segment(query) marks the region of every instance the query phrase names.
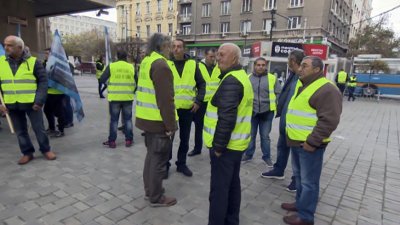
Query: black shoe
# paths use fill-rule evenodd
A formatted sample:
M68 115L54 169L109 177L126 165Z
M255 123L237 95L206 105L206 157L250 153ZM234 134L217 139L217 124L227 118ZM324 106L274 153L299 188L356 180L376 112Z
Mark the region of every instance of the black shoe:
M192 177L193 173L192 172L186 165L181 165L183 166L178 166L177 168L177 172L183 173L184 175L188 177Z
M58 137L63 137L65 135L64 132L59 131L55 131L55 133L49 136L51 137L60 138Z
M74 124L72 123L68 123L70 124L67 124L63 127L65 128L69 128L74 126Z
M189 152L188 155L190 157L197 155L200 155L201 153L202 152L197 150L193 150Z
M100 96L101 100L102 99L106 98L104 96Z

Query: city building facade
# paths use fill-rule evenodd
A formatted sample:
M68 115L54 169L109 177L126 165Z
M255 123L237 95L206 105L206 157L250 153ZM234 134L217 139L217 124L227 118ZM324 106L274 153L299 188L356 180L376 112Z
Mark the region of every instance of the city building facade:
M369 17L370 19L372 8L372 0L353 0L352 3L352 11L353 11L352 15L352 19L350 29L350 34L349 38L351 39L355 37L357 33L362 32L362 31L370 22Z
M86 32L94 30L99 33L104 34L104 27L107 27L110 39L115 42L117 39L116 31L117 25L115 22L109 21L104 20L86 16L74 15L61 15L63 16L49 17L50 23L50 29L53 34L57 28L61 36L62 35L77 35Z
M177 28L177 4L179 0L116 0L117 20L117 40L121 42L139 38L143 40L147 39L152 33L159 32L173 36L175 35Z

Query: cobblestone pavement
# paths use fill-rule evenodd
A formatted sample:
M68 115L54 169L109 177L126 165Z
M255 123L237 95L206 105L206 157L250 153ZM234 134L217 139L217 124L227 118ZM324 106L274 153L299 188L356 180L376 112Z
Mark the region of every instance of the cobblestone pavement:
M108 137L108 117L106 100L97 98L97 82L94 76L76 77L84 104L86 117L82 123L75 123L75 127L66 129L66 137L51 140L51 146L58 156L57 161L46 161L37 151L35 160L24 166L17 165L17 161L20 156L16 138L10 134L3 118L0 133L0 224L18 225L23 224L33 225L40 224L57 225L62 224L73 225L77 224L162 225L198 225L207 224L210 168L207 150L201 155L188 159L188 165L194 172L194 177L187 178L175 172L175 167L171 168L170 178L164 183L168 195L177 197L179 204L168 208L150 208L143 197L142 169L146 150L139 130L135 129L135 145L129 149L124 146L124 139L120 132L115 150L104 148L101 143ZM362 225L373 224L398 225L400 220L400 163L399 156L400 102L387 100L377 101L358 99L354 102L344 101L344 109L340 126L333 135L333 140L325 153L321 184L320 198L316 215L316 224L355 224ZM259 174L267 168L261 161L261 151L258 149L254 160L242 166L241 175L242 185L241 224L256 225L266 224L270 225L283 224L282 218L287 212L279 208L282 202L293 201L295 195L286 191L285 187L289 182L291 174L290 165L286 173L286 179L281 181L261 178ZM275 118L271 135L272 155L275 160L278 129L278 122ZM174 146L174 154L178 145L177 139Z

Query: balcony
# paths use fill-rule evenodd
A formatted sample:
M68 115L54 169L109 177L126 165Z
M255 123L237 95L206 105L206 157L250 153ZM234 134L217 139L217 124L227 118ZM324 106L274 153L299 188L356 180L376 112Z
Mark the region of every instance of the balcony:
M161 12L156 12L155 15L155 20L158 21L163 20L163 13Z
M152 20L152 14L150 13L146 13L144 16L144 20L147 22Z
M178 0L178 2L179 4L192 3L192 0Z
M183 23L192 22L192 14L183 14L179 15L179 23Z

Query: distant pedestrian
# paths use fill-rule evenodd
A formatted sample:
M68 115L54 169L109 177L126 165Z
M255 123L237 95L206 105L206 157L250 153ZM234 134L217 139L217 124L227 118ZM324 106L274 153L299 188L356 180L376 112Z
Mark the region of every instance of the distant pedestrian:
M103 94L104 90L107 88L107 84L106 83L102 83L100 82L100 78L102 74L105 69L104 59L101 55L98 60L96 62L96 77L98 80L98 89L99 97L101 98L105 98Z
M348 96L348 100L349 102L351 98L353 102L355 100L355 96L354 95L355 89L357 86L357 79L356 75L354 75L350 77L348 82L347 85L348 90L349 94Z
M339 73L337 75L335 79L335 81L342 95L344 94L344 91L346 87L346 84L348 81L349 80L348 75L344 70L345 69L341 69Z
M48 84L46 73L41 63L24 50L24 43L22 39L16 36L9 36L4 39L4 44L6 55L0 57L0 83L1 89L4 95L4 99L5 107L1 105L0 110L3 113L8 111L14 126L18 140L20 149L23 155L17 163L21 165L28 163L33 159L35 150L28 133L26 116L28 116L31 123L32 128L35 133L39 145L39 149L47 160L56 160L56 155L50 150L49 140L46 134L43 122L42 109L46 99Z

